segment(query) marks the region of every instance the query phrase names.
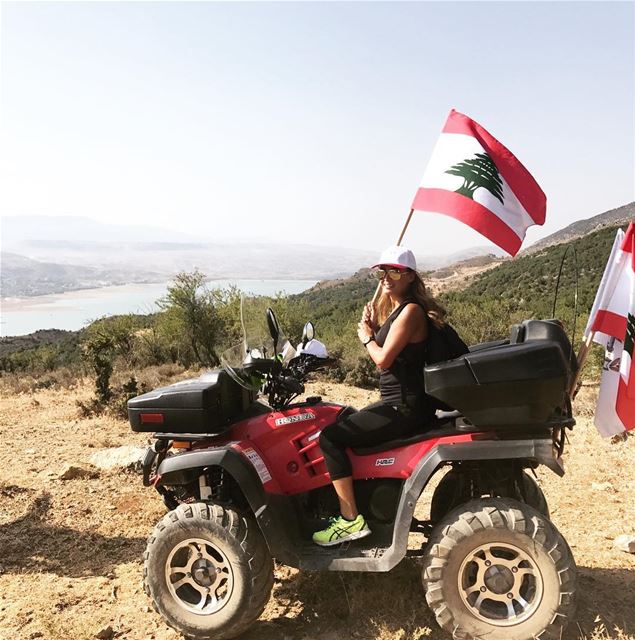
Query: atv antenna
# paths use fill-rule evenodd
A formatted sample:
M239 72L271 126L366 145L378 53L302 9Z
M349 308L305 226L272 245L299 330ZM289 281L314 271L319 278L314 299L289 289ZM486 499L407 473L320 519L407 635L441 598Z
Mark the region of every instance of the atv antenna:
M570 343L569 361L571 361L573 355L574 349L578 310L578 273L577 252L575 246L572 244L568 244L562 256L557 277L554 297L551 317L555 319L556 307L561 276L565 260L569 249L573 249L574 263L574 281L575 285L574 294L574 318ZM575 377L574 387L577 381L577 374ZM578 360L578 371L580 367L579 357ZM575 392L571 388L570 393Z
M404 236L413 214L414 210L415 209L411 208L405 223L399 236L398 240L396 244L397 246L401 245L401 242ZM375 305L381 289L381 282L379 282L377 286L376 290L371 302L373 308Z
M245 354L247 354L248 347L244 319L243 307L244 299L244 294L242 294L240 304L240 317L241 325L243 333L243 341Z
M574 308L577 316L578 288L578 278L577 255L577 251L573 245L569 244L565 249L560 264L557 279L551 317L555 318L555 312L560 280L565 259L570 248L573 248L575 269L575 285ZM575 332L572 336L575 337ZM575 330L575 324L574 326L574 332Z
M575 284L574 297L574 320L572 338L572 346L575 340L575 335L577 319L578 299L578 275L577 252L575 248L571 243L565 249L561 260L557 278L553 304L551 317L555 318L556 305L559 289L560 280L565 260L569 249L573 249L575 271L574 272L574 280Z

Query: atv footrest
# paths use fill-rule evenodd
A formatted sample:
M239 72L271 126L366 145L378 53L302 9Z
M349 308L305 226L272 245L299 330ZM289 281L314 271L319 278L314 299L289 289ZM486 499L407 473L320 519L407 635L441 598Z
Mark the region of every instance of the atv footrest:
M322 547L310 541L301 541L294 550L297 555L300 569L313 570L325 570L354 571L373 570L372 566L376 564L390 547L392 543L392 528L379 525L370 536L362 539L344 543L331 547Z
M355 541L328 548L321 547L313 543L309 543L298 549L299 555L300 569L309 570L316 570L361 571L366 566L373 564L378 559L382 557L389 547L376 546L369 543L364 544L365 540L361 541Z

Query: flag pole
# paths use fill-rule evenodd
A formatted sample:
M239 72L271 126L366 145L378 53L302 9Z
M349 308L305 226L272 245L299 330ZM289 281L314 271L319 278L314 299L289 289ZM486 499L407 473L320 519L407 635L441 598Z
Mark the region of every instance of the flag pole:
M399 246L404 236L413 214L414 210L415 209L411 208L406 221L403 227L400 235L396 244ZM371 304L374 308L381 289L381 282L379 282L376 289L375 293L372 299Z
M414 209L412 208L411 208L406 221L399 237L397 244L399 246L404 236L413 214Z

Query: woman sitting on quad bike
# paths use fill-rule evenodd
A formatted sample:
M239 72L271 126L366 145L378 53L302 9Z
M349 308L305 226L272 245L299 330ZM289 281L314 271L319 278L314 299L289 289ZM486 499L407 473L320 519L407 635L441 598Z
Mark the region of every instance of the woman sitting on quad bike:
M380 394L381 400L343 418L322 430L320 444L330 476L339 500L341 516L333 519L326 529L314 533L312 541L322 546L329 546L368 536L371 531L356 506L350 462L346 452L347 447L370 446L421 431L432 422L436 408L424 391L423 372L431 331L444 325L445 310L428 294L424 284L416 270L416 261L413 252L399 245L384 250L374 272L381 283L381 291L376 307L369 302L365 307L361 321L358 326L358 337L365 346L371 358L380 369Z

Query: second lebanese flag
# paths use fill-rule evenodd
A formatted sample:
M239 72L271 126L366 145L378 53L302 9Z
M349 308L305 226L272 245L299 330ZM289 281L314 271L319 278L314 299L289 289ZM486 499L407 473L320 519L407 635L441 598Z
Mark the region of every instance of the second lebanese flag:
M634 356L635 336L635 225L631 222L626 233L618 230L609 259L596 296L585 332L586 340L592 335L593 341L605 346L606 353L595 416L595 423L602 436L612 436L627 430L635 429L635 360Z
M535 224L541 225L545 222L546 196L532 176L513 154L477 123L459 112L451 110L441 135L434 149L420 186L411 206L416 210L440 213L453 217L470 226L512 255L516 255L522 243L527 228Z

